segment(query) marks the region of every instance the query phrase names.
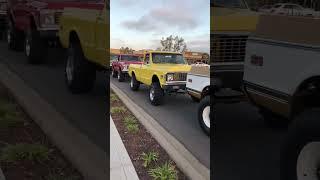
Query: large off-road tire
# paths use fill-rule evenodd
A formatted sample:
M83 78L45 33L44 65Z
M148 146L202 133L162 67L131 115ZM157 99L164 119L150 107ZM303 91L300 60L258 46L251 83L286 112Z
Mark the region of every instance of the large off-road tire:
M131 90L136 91L138 90L140 86L140 82L138 81L137 80L134 73L133 75L132 73L132 76L130 82L130 86Z
M67 86L71 92L75 94L89 92L94 87L94 83L96 78L96 70L93 64L86 60L83 54L83 52L79 42L71 42L68 51L67 55L67 59L65 69L65 78L67 85Z
M117 78L119 82L123 82L125 78L124 77L124 73L120 70L119 72L118 70L117 77Z
M22 50L23 48L23 43L22 36L14 26L11 20L8 21L8 26L6 32L6 37L8 48L8 49L13 50Z
M210 123L212 119L213 115L213 112L211 112L210 107L210 96L206 96L201 100L199 105L198 108L198 119L200 126L205 133L209 136L210 136Z
M112 71L111 74L113 78L116 78L117 76L117 71L115 71L112 67Z
M320 108L317 109L311 109L307 110L298 116L294 121L292 125L289 129L289 133L283 148L281 152L281 180L320 180L320 116Z
M149 93L149 99L152 105L157 106L162 104L164 99L164 92L162 88L161 87L159 82L153 82L150 88Z
M289 120L285 118L275 114L272 112L266 109L261 108L259 111L260 115L262 116L263 120L267 127L274 128L284 128L288 127L289 121Z
M30 64L35 64L44 62L47 52L47 47L45 43L41 38L38 31L34 29L28 29L25 35L24 47L24 51L27 58L27 62Z

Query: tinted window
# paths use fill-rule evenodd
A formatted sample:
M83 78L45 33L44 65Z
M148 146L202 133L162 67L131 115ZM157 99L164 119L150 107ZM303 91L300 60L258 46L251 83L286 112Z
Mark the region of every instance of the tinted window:
M121 60L128 61L138 61L141 59L137 56L127 55L122 55L121 58Z

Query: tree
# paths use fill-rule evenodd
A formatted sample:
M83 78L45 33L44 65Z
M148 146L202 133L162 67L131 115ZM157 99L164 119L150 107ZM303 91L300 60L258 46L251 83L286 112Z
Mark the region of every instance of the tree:
M121 47L120 49L120 53L123 54L133 54L134 50L128 47Z
M171 34L170 36L166 38L162 38L162 40L160 42L162 47L161 48L162 51L167 51L178 52L182 53L183 52L187 49L187 46L183 38L181 37L175 36L174 38Z

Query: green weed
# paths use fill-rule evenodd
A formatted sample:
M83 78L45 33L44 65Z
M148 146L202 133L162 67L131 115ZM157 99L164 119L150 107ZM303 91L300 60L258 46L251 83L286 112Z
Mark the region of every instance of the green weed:
M152 152L154 151L148 153L144 153L144 151L141 156L142 160L144 161L143 166L146 167L150 165L150 163L154 162L158 160L158 156L159 156L157 152Z
M16 162L26 160L36 162L43 162L49 159L50 150L46 147L42 145L36 144L31 144L19 143L21 144L10 145L6 146L2 151L0 157L1 161L8 162Z
M111 111L110 109L111 114L119 113L123 113L127 110L123 107L111 107Z
M150 170L149 171L149 175L155 180L174 180L178 179L177 172L175 168L176 167L171 164L173 163L170 163L166 162L166 163L159 167L154 168Z

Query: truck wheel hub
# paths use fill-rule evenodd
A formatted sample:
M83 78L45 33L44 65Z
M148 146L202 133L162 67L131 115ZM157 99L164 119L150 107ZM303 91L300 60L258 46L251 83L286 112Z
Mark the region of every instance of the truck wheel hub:
M70 53L67 60L66 71L67 78L68 82L71 82L73 79L73 69L74 71L73 67L74 69L73 64L73 57L72 53Z
M26 55L29 56L30 54L30 48L31 50L29 39L26 39L25 48Z
M11 38L11 32L8 28L7 35L7 43L10 44L12 39Z
M132 88L133 86L133 78L131 78L130 85Z
M202 115L203 121L205 125L209 128L210 128L210 106L206 106L203 110Z
M154 99L154 93L155 93L153 88L151 88L150 93L150 98L152 102Z
M310 142L304 146L299 155L297 161L297 168L296 166L297 174L297 179L300 180L320 180L320 142Z

